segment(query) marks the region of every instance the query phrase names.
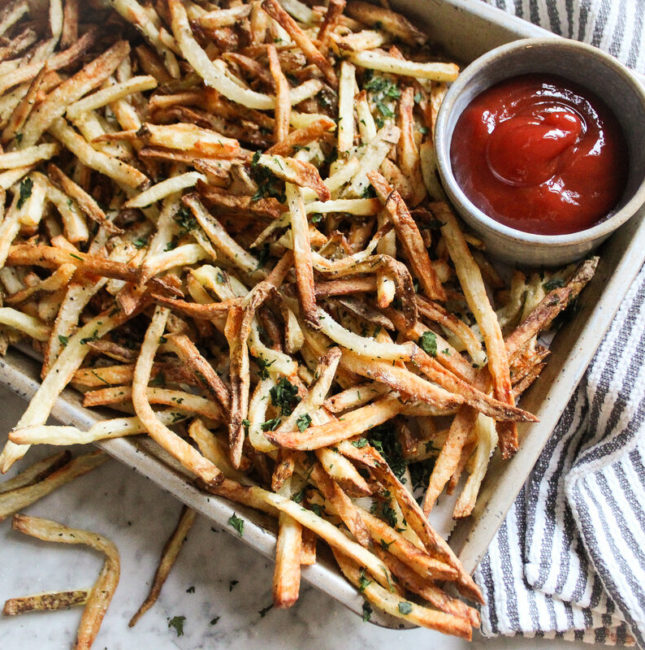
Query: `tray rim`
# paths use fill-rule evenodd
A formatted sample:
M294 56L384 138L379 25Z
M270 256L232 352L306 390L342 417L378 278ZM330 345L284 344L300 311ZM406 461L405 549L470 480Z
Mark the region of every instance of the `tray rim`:
M586 340L592 339L585 351L585 359L552 383L549 394L556 388L568 394L561 407L553 409L548 394L542 404L547 416L538 424L547 429L545 422L553 422L540 448L523 445L512 463L519 467L529 465L510 499L508 490L498 490L477 513L477 523L468 531L458 525L450 539L466 569L473 572L529 474L574 390L601 342L627 290L645 259L645 220L641 216L632 218L641 222L632 228L635 232L632 242L626 248L606 287L592 311L583 331ZM276 537L266 527L261 514L220 498L201 492L185 479L187 475L172 458L138 445L134 439L123 438L96 443L108 454L138 471L183 502L219 524L231 535L236 534L226 523L233 512L240 514L245 521L243 542L272 560ZM507 31L506 41L555 34L479 0L425 0L424 4L413 0L395 0L392 4L406 14L426 12L429 19L432 9L426 10L422 5L449 6L472 15ZM302 569L303 578L359 615L362 610L363 599L332 565L324 561ZM40 383L26 367L34 363L24 354L12 348L0 362L0 383L24 399L30 399ZM66 389L53 407L52 416L61 422L87 428L98 419L97 414L82 407L77 393ZM394 629L413 626L402 625L400 621L375 610L370 623ZM410 2L413 12L407 11Z

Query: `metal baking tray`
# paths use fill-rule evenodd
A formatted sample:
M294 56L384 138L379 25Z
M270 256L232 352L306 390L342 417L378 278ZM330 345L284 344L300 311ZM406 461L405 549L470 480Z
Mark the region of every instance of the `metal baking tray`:
M627 290L645 259L645 223L640 212L600 247L601 260L595 277L581 295L579 312L556 336L547 368L522 399L522 406L539 416L539 423L520 425L520 450L511 461L503 461L497 456L493 458L473 515L457 524L450 538L450 543L468 571L474 570L530 472L610 324ZM517 39L548 35L546 31L475 0L392 0L392 6L412 19L449 56L464 65L494 47ZM100 444L106 452L149 478L192 508L228 529L226 522L234 511L245 519L243 542L269 558L274 558L275 525L264 515L199 491L181 466L144 436L111 440ZM303 568L303 578L360 615L364 601L338 572L333 563L324 557L315 565ZM29 400L38 387L39 364L20 351L12 350L0 362L0 383ZM67 389L56 403L52 416L60 422L88 429L102 415L82 407L79 394ZM374 611L372 622L389 627L401 627L400 621Z

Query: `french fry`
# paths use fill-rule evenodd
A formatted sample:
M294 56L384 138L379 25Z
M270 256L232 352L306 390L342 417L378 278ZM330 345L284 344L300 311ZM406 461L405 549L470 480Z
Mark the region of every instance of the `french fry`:
M70 544L84 544L104 554L106 558L100 573L89 594L78 629L75 647L79 649L90 648L97 634L118 583L120 574L120 563L118 550L112 542L101 535L83 530L71 528L53 521L19 514L14 516L12 526L17 531L45 541Z
M496 315L489 302L479 268L471 255L455 218L446 204L438 204L436 214L440 221L444 224L441 229L467 301L481 329L489 359L488 367L492 377L496 396L499 400L512 405L514 401L508 363L508 356ZM508 458L514 454L518 447L517 428L513 423L506 423L498 426L500 448L504 457Z
M71 453L66 450L57 453L53 455L38 461L10 479L3 481L0 485L0 494L21 488L30 485L39 481L69 462L71 458Z
M271 75L273 79L276 95L274 139L276 143L282 142L289 136L289 122L291 109L291 105L289 95L289 84L281 69L280 63L275 46L270 45L267 50Z
M430 261L426 248L423 243L420 233L405 204L399 193L394 190L378 172L369 172L367 176L374 187L396 229L400 241L404 249L407 258L429 299L445 300L445 292Z
M63 609L69 609L75 606L86 606L89 596L89 590L80 590L46 593L23 597L13 598L6 600L2 612L6 616L13 616L34 611L55 611Z
M168 309L161 307L157 307L150 325L148 329L134 370L133 383L132 402L137 415L152 438L169 453L178 459L208 485L214 485L222 480L223 476L218 469L191 446L161 422L150 406L147 396L147 387L152 367L154 356L159 345L159 339L163 334L169 314Z
M114 71L121 61L129 52L129 44L125 41L119 41L103 54L83 68L80 72L66 80L50 93L47 97L31 114L23 128L21 146L28 147L34 145L42 134L59 118L61 118L68 106L105 81Z
M312 263L311 258L311 246L309 236L309 232L302 195L299 188L287 182L286 187L287 199L291 217L291 225L293 240L294 263L296 271L296 279L301 309L306 323L315 329L319 327L319 316L317 312Z
M32 504L62 486L102 465L108 459L102 451L92 453L79 456L73 459L66 464L45 476L41 481L5 492L0 495L0 520Z
M412 61L400 59L374 50L350 53L349 57L350 61L358 66L387 73L424 79L440 82L454 81L457 77L459 70L458 65L451 63L419 63Z
M49 164L48 169L49 177L55 181L69 197L73 198L85 214L97 223L106 229L109 233L121 233L123 231L108 220L105 213L91 196L86 192L82 188L66 175L54 164Z
M303 52L309 61L319 68L328 82L333 87L338 87L338 80L333 67L320 52L302 29L298 25L295 21L283 8L277 0L263 0L262 7L266 13L280 24Z
M95 441L145 433L146 429L141 422L138 417L126 417L99 421L86 432L80 430L73 426L37 425L22 427L10 432L10 439L17 444L22 445L44 444L57 445L89 444ZM156 412L157 417L164 425L171 425L182 421L188 416L180 411L170 410Z
M376 6L370 3L357 0L350 0L347 6L347 11L348 15L367 25L381 29L386 31L406 42L416 45L424 44L427 40L427 36L413 25L403 16L386 8Z
M309 427L302 432L296 432L268 433L269 439L283 447L301 450L313 450L332 445L360 434L391 419L402 410L403 405L397 397L391 396L377 401L370 405L359 408L344 415L342 419L332 421L326 424Z
M129 621L128 626L132 627L136 624L143 614L151 608L157 600L164 584L176 560L196 517L196 512L185 506L182 509L177 525L166 542L162 551L161 557L149 592L146 598L139 608Z
M57 118L49 127L49 132L56 138L87 166L111 178L121 185L136 189L146 187L149 183L149 179L137 169L113 157L92 148L85 139L75 132L63 118Z

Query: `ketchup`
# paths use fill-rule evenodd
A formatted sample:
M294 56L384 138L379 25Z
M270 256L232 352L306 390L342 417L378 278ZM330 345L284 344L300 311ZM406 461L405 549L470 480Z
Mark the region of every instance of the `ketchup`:
M492 87L475 98L461 115L456 125L451 144L451 161L456 180L470 200L488 216L506 225L525 232L554 235L576 232L591 227L606 216L618 202L626 184L627 168L626 143L617 120L602 100L585 89L557 76L525 75L510 79Z

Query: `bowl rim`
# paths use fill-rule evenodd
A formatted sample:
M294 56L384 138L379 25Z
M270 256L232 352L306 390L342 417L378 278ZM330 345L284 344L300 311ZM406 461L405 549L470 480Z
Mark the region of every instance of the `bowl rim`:
M532 48L552 48L560 50L578 50L598 59L629 84L640 98L645 113L645 86L631 71L612 56L591 45L554 35L545 37L520 39L494 48L467 65L448 89L438 114L435 131L435 143L437 168L449 198L478 225L486 230L511 241L552 246L568 246L605 238L631 218L645 202L645 175L627 203L610 217L591 227L577 232L559 235L549 235L526 232L500 223L475 206L461 188L454 175L450 158L450 145L446 133L454 103L469 83L482 69L495 62L499 64L499 58Z

